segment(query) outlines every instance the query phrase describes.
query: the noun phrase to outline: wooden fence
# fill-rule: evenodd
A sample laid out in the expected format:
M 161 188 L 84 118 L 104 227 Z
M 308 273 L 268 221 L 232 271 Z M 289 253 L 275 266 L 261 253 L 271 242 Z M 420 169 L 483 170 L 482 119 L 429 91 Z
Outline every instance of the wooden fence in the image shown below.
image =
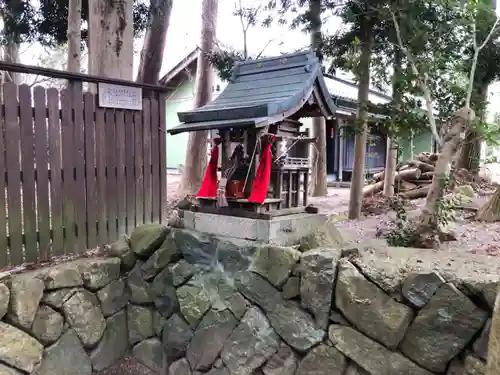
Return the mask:
M 142 111 L 102 108 L 97 105 L 97 96 L 88 92 L 83 93 L 82 83 L 74 83 L 69 90 L 48 89 L 7 83 L 3 85 L 3 97 L 0 114 L 0 171 L 0 189 L 6 192 L 0 196 L 0 267 L 47 260 L 55 256 L 83 253 L 87 249 L 114 241 L 122 234 L 130 232 L 134 227 L 143 223 L 166 221 L 166 161 L 165 104 L 161 93 L 158 99 L 144 99 Z

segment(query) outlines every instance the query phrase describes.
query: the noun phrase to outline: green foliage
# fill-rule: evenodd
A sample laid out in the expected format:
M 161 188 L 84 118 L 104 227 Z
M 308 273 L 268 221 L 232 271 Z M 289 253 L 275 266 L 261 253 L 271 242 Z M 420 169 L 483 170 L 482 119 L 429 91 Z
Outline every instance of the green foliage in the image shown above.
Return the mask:
M 496 17 L 491 8 L 491 0 L 468 2 L 463 6 L 464 1 L 452 0 L 441 0 L 430 2 L 422 0 L 407 2 L 392 0 L 369 2 L 352 0 L 347 2 L 347 6 L 338 12 L 345 26 L 342 32 L 326 38 L 323 53 L 331 58 L 332 64 L 330 70 L 340 69 L 350 71 L 356 76 L 359 59 L 360 18 L 368 13 L 372 20 L 374 41 L 371 64 L 372 81 L 378 89 L 383 89 L 392 84 L 394 98 L 402 96 L 401 100 L 396 100 L 381 107 L 383 112 L 387 117 L 383 120 L 388 134 L 398 137 L 406 137 L 410 131 L 415 132 L 429 129 L 427 114 L 422 108 L 422 99 L 422 94 L 420 82 L 423 81 L 430 90 L 434 108 L 434 116 L 439 124 L 448 121 L 456 110 L 464 105 L 466 94 L 473 51 L 473 36 L 476 35 L 479 45 L 485 39 Z M 472 96 L 473 109 L 479 114 L 485 107 L 484 99 L 480 91 L 500 75 L 499 57 L 500 49 L 496 42 L 495 36 L 500 34 L 500 29 L 481 52 L 474 81 L 475 89 Z M 408 59 L 404 55 L 400 74 L 391 76 L 388 66 L 395 64 L 395 56 L 399 46 L 392 17 L 396 16 L 404 46 L 411 55 L 419 74 L 415 75 Z M 478 25 L 474 34 L 474 22 Z
M 456 210 L 463 204 L 462 196 L 459 194 L 456 195 L 452 194 L 451 195 L 440 200 L 436 204 L 436 208 L 434 212 L 435 218 L 438 225 L 441 228 L 445 227 L 454 222 L 455 222 Z
M 419 247 L 421 244 L 421 237 L 418 231 L 418 222 L 409 218 L 406 206 L 407 202 L 399 196 L 389 198 L 389 206 L 391 210 L 395 212 L 396 218 L 390 221 L 377 229 L 377 237 L 385 238 L 390 246 L 413 247 Z M 463 203 L 461 195 L 451 195 L 438 201 L 434 213 L 434 219 L 439 228 L 444 228 L 455 221 L 456 211 Z
M 265 8 L 267 15 L 263 22 L 264 27 L 275 22 L 282 25 L 289 25 L 291 29 L 299 29 L 307 33 L 311 31 L 312 27 L 311 22 L 314 18 L 309 8 L 310 0 L 269 0 Z M 320 10 L 321 14 L 328 12 L 333 12 L 342 6 L 343 1 L 335 0 L 320 0 Z
M 447 122 L 456 110 L 464 105 L 473 51 L 472 37 L 476 35 L 479 45 L 485 39 L 496 17 L 491 8 L 491 0 L 468 1 L 460 0 L 437 0 L 430 2 L 426 0 L 403 1 L 399 0 L 348 0 L 344 2 L 333 0 L 321 0 L 321 11 L 324 19 L 333 13 L 342 19 L 343 26 L 340 32 L 330 35 L 322 33 L 321 54 L 329 65 L 326 70 L 333 75 L 337 69 L 353 72 L 355 77 L 359 77 L 358 65 L 361 47 L 361 20 L 368 17 L 372 26 L 373 40 L 371 66 L 371 80 L 375 87 L 383 91 L 390 85 L 395 99 L 390 103 L 383 105 L 366 104 L 368 111 L 385 115 L 379 124 L 384 132 L 396 138 L 408 137 L 410 133 L 417 133 L 429 130 L 429 120 L 424 106 L 420 82 L 424 81 L 431 93 L 434 107 L 434 115 L 438 124 Z M 240 16 L 250 17 L 255 25 L 260 21 L 266 27 L 273 23 L 286 24 L 292 28 L 310 32 L 313 20 L 309 8 L 310 0 L 269 0 L 266 6 L 258 9 L 260 17 L 254 17 L 255 12 L 246 8 Z M 473 107 L 478 114 L 485 108 L 484 98 L 479 94 L 484 86 L 500 77 L 500 49 L 496 41 L 500 35 L 499 29 L 480 53 L 472 98 Z M 211 57 L 211 61 L 224 79 L 229 79 L 233 63 L 241 59 L 241 55 L 233 51 L 222 51 Z M 387 67 L 396 64 L 395 57 L 399 49 L 392 14 L 396 16 L 405 48 L 410 52 L 419 74 L 415 74 L 406 55 L 402 56 L 399 73 L 395 74 Z M 489 124 L 477 121 L 475 125 L 478 134 L 492 140 L 498 136 L 498 129 L 488 130 Z
M 207 57 L 210 63 L 216 70 L 219 76 L 222 80 L 227 81 L 231 78 L 233 66 L 239 61 L 244 61 L 243 54 L 239 52 L 230 50 L 218 50 L 211 52 L 205 54 Z
M 381 237 L 387 240 L 387 243 L 391 246 L 412 247 L 417 242 L 418 236 L 416 229 L 416 223 L 412 220 L 409 219 L 406 207 L 406 201 L 398 196 L 389 198 L 389 208 L 394 211 L 396 215 L 396 219 L 387 223 L 386 227 L 381 227 L 377 228 L 377 237 Z
M 476 128 L 476 130 L 480 139 L 486 142 L 487 145 L 496 147 L 500 146 L 500 119 L 496 118 L 491 122 L 480 122 Z
M 37 23 L 36 20 L 36 10 L 29 1 L 18 1 L 0 0 L 0 16 L 4 22 L 4 27 L 0 35 L 9 35 L 9 40 L 17 43 L 25 39 L 31 40 L 34 36 Z
M 273 19 L 270 14 L 268 9 L 269 5 L 265 6 L 250 7 L 246 7 L 240 2 L 240 6 L 235 9 L 233 16 L 238 17 L 241 23 L 243 35 L 241 50 L 241 52 L 230 48 L 220 48 L 214 51 L 208 52 L 204 52 L 210 63 L 215 69 L 222 80 L 227 81 L 231 78 L 234 65 L 239 61 L 250 60 L 254 57 L 247 55 L 247 40 L 249 28 L 259 24 L 265 27 L 269 26 L 273 23 Z M 256 57 L 261 57 L 263 51 Z
M 67 42 L 67 36 L 68 0 L 40 0 L 39 4 L 26 0 L 15 1 L 9 0 L 0 0 L 0 15 L 4 21 L 4 28 L 0 33 L 0 43 L 5 43 L 9 40 L 17 43 L 24 42 L 38 42 L 45 46 L 51 46 L 61 45 Z M 135 0 L 133 6 L 133 11 L 134 31 L 136 37 L 143 33 L 147 26 L 149 18 L 149 1 L 143 0 Z M 82 1 L 82 41 L 87 43 L 88 29 L 87 31 L 89 7 L 88 6 L 88 1 Z

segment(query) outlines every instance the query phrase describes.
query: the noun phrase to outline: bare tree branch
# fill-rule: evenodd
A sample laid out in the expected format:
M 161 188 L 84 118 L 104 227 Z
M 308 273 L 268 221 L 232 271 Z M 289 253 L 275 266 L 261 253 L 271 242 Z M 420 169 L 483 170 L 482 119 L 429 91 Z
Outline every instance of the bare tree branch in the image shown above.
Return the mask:
M 264 46 L 261 51 L 260 51 L 256 57 L 256 59 L 259 59 L 267 48 L 275 39 L 270 39 Z
M 436 121 L 434 114 L 434 109 L 432 97 L 430 90 L 427 84 L 427 78 L 424 74 L 423 78 L 417 67 L 414 57 L 403 44 L 400 28 L 395 14 L 391 9 L 390 11 L 391 15 L 394 25 L 399 46 L 398 46 L 407 58 L 410 64 L 412 71 L 417 77 L 418 84 L 423 93 L 426 104 L 427 113 L 432 134 L 437 143 L 442 147 L 442 142 L 441 138 L 438 133 Z
M 490 30 L 487 36 L 481 45 L 477 46 L 476 31 L 476 20 L 475 16 L 472 24 L 473 30 L 473 47 L 474 53 L 472 59 L 472 63 L 471 68 L 469 74 L 469 79 L 466 99 L 465 104 L 465 108 L 470 108 L 470 105 L 473 88 L 475 74 L 477 66 L 478 58 L 479 54 L 481 51 L 491 39 L 494 32 L 495 32 L 500 21 L 500 18 L 497 16 L 494 24 Z

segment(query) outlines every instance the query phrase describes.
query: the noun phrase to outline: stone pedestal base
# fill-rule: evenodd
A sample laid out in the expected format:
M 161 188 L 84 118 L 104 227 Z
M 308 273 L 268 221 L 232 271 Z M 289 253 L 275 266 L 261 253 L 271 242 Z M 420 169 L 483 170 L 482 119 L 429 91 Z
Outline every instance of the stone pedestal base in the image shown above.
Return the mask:
M 243 218 L 239 217 L 205 213 L 186 211 L 184 213 L 184 224 L 185 228 L 234 241 L 242 240 L 281 246 L 290 246 L 297 245 L 301 237 L 305 236 L 313 232 L 317 228 L 325 223 L 327 219 L 327 215 L 315 214 L 295 214 L 276 217 L 270 220 Z

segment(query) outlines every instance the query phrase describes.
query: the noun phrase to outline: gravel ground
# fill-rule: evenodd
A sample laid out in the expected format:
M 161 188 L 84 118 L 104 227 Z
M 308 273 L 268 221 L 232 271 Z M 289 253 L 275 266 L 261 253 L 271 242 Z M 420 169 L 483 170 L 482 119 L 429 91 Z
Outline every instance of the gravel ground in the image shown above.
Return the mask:
M 349 199 L 349 188 L 329 188 L 327 197 L 310 198 L 310 202 L 320 208 L 321 213 L 339 216 L 338 226 L 350 240 L 360 238 L 366 239 L 375 238 L 377 227 L 385 221 L 390 220 L 394 216 L 390 213 L 380 215 L 364 217 L 356 221 L 347 220 L 346 215 Z M 459 216 L 454 229 L 457 235 L 457 241 L 444 243 L 439 251 L 459 251 L 474 254 L 482 254 L 496 256 L 500 256 L 500 223 L 483 223 L 471 221 Z M 167 179 L 168 185 L 168 197 L 175 197 L 168 200 L 176 198 L 180 179 L 180 175 L 169 175 Z M 417 208 L 409 215 L 417 215 L 425 200 L 421 200 L 412 201 Z M 476 199 L 474 203 L 479 206 L 483 204 L 487 198 L 481 197 Z
M 93 375 L 159 375 L 154 372 L 133 358 L 129 357 L 126 357 L 121 360 L 112 366 L 105 369 L 99 372 L 94 372 Z
M 463 216 L 459 216 L 456 223 L 453 226 L 457 236 L 457 240 L 441 244 L 440 252 L 449 251 L 458 251 L 473 254 L 481 254 L 495 256 L 500 256 L 500 223 L 484 223 L 472 221 L 465 218 L 471 212 L 465 212 Z M 330 188 L 327 197 L 315 198 L 311 198 L 311 202 L 320 208 L 320 212 L 337 215 L 339 215 L 338 226 L 346 235 L 350 239 L 354 239 L 358 238 L 367 239 L 375 238 L 377 227 L 385 222 L 394 218 L 394 214 L 388 213 L 374 216 L 364 217 L 356 221 L 346 220 L 346 215 L 349 199 L 349 189 L 343 188 Z M 409 216 L 415 216 L 419 214 L 420 210 L 424 203 L 423 199 L 413 201 L 416 207 L 416 209 L 409 212 Z M 481 206 L 487 199 L 487 197 L 479 197 L 473 203 L 477 206 Z

